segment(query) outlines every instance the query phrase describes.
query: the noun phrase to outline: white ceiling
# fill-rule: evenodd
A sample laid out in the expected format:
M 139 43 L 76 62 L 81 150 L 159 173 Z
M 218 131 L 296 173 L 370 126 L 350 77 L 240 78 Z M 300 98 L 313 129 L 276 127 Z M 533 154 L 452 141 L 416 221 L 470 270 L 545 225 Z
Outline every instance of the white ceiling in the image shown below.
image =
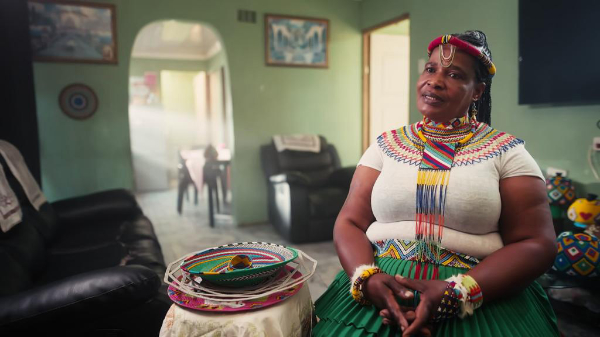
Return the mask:
M 147 25 L 141 30 L 136 38 L 133 48 L 132 57 L 139 58 L 166 59 L 189 60 L 207 60 L 219 52 L 222 48 L 219 39 L 211 28 L 200 24 L 173 20 L 168 20 L 151 23 Z

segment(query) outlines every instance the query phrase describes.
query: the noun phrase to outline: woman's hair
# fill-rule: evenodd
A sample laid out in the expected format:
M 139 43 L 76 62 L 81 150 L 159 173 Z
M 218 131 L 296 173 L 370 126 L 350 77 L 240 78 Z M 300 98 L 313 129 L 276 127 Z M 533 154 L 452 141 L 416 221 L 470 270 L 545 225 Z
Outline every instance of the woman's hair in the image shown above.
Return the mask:
M 485 83 L 486 87 L 484 93 L 476 103 L 477 109 L 477 121 L 491 125 L 491 97 L 490 93 L 492 80 L 486 67 L 483 63 L 477 60 L 477 66 L 475 70 L 477 81 Z M 454 36 L 479 48 L 481 48 L 483 53 L 492 60 L 492 55 L 487 42 L 486 36 L 482 31 L 474 30 L 458 34 L 451 34 Z

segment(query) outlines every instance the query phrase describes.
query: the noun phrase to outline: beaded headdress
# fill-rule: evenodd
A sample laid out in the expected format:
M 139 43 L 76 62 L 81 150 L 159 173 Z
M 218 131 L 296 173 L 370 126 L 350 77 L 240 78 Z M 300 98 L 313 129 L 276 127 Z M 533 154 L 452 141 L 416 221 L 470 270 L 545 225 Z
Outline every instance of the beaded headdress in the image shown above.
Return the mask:
M 449 57 L 453 57 L 455 48 L 458 48 L 464 51 L 478 59 L 487 69 L 489 74 L 490 78 L 494 76 L 496 72 L 496 68 L 494 64 L 491 59 L 491 56 L 488 51 L 481 47 L 477 47 L 452 35 L 443 35 L 431 41 L 428 47 L 428 56 L 431 56 L 432 50 L 441 45 L 450 44 L 452 49 L 451 56 Z M 443 48 L 440 48 L 440 56 L 441 60 L 447 59 L 443 56 Z

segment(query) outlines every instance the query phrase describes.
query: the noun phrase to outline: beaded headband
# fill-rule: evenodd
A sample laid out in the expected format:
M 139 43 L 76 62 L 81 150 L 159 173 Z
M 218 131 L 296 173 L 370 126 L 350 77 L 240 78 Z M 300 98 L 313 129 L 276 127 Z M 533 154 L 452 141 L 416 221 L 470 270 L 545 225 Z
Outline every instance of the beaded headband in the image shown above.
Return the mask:
M 494 76 L 496 72 L 496 67 L 488 56 L 484 53 L 482 48 L 479 48 L 452 35 L 444 35 L 435 39 L 429 44 L 428 49 L 428 56 L 431 56 L 432 50 L 441 44 L 450 44 L 460 49 L 477 58 L 487 69 L 489 73 L 490 78 Z

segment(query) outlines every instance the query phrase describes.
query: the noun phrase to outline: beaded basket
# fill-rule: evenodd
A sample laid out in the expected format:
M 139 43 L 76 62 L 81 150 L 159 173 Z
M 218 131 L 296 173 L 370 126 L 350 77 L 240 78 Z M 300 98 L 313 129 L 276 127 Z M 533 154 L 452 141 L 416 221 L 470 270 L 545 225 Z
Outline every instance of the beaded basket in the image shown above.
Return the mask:
M 600 275 L 598 268 L 600 268 L 600 257 L 599 242 L 597 238 L 588 234 L 582 233 L 573 233 L 568 231 L 560 234 L 557 239 L 558 248 L 558 252 L 552 269 L 561 274 L 565 274 L 569 276 L 580 277 L 588 277 L 592 278 Z
M 575 192 L 575 188 L 571 180 L 566 178 L 559 174 L 553 177 L 546 180 L 547 194 L 548 200 L 551 205 L 565 207 L 569 205 L 575 200 L 576 196 Z
M 294 249 L 277 244 L 261 242 L 242 242 L 206 249 L 196 253 L 184 259 L 180 266 L 181 270 L 189 275 L 192 280 L 200 279 L 216 285 L 228 287 L 240 287 L 256 285 L 275 275 L 287 264 L 298 257 L 298 252 Z M 241 256 L 247 256 L 251 261 L 251 266 L 241 269 L 231 269 L 231 261 Z
M 168 289 L 168 295 L 172 301 L 179 305 L 190 309 L 204 311 L 229 312 L 235 312 L 253 310 L 267 307 L 281 302 L 297 293 L 302 287 L 304 283 L 300 283 L 286 288 L 281 287 L 271 294 L 257 298 L 233 301 L 229 300 L 219 301 L 203 298 L 209 293 L 199 291 L 191 295 L 180 290 L 174 285 L 170 285 Z M 292 276 L 286 284 L 290 284 L 304 275 L 290 266 L 286 266 L 271 280 L 275 284 L 281 281 L 286 277 L 291 274 Z M 218 290 L 218 288 L 213 288 L 213 290 Z

